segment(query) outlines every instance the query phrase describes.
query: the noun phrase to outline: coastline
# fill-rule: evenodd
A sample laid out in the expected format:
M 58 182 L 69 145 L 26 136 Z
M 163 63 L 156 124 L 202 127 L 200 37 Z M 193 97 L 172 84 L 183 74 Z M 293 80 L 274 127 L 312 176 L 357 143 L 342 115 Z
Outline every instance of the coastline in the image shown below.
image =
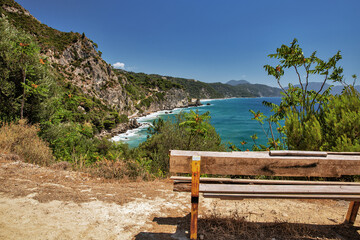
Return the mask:
M 263 97 L 251 98 L 247 98 L 241 97 L 243 98 L 233 98 L 201 99 L 202 105 L 197 107 L 193 106 L 189 106 L 177 108 L 157 111 L 155 112 L 149 112 L 145 115 L 134 117 L 130 120 L 134 120 L 138 121 L 140 126 L 128 130 L 123 132 L 119 132 L 118 134 L 112 135 L 110 141 L 127 143 L 132 148 L 138 146 L 139 143 L 146 141 L 147 135 L 146 129 L 151 125 L 154 119 L 162 118 L 166 118 L 166 115 L 170 115 L 177 114 L 185 108 L 195 109 L 200 108 L 206 108 L 202 110 L 208 110 L 215 109 L 223 104 L 231 105 L 234 99 L 241 99 L 250 103 L 254 101 L 260 106 L 262 106 L 261 102 Z M 206 109 L 210 104 L 213 108 Z M 222 100 L 229 100 L 221 104 Z M 212 102 L 216 100 L 220 101 Z M 277 96 L 273 98 L 278 98 Z M 245 111 L 248 112 L 248 109 Z
M 107 136 L 110 136 L 110 140 L 116 142 L 121 141 L 126 142 L 130 141 L 130 138 L 137 135 L 138 132 L 145 128 L 148 128 L 150 125 L 149 121 L 157 119 L 159 116 L 169 114 L 175 114 L 183 109 L 197 107 L 203 107 L 209 105 L 209 102 L 217 100 L 235 99 L 238 97 L 232 97 L 230 98 L 224 98 L 204 99 L 200 99 L 201 105 L 190 105 L 182 107 L 179 107 L 172 109 L 161 110 L 153 112 L 141 113 L 137 112 L 129 116 L 129 121 L 136 121 L 136 124 L 133 124 L 134 127 L 130 127 L 126 129 L 120 127 L 114 128 L 111 132 L 107 132 Z
M 122 141 L 125 142 L 129 141 L 131 137 L 135 136 L 139 132 L 144 128 L 148 128 L 151 124 L 149 121 L 157 119 L 159 116 L 171 114 L 176 114 L 182 110 L 183 109 L 197 107 L 205 106 L 206 104 L 195 106 L 194 104 L 193 106 L 189 105 L 184 107 L 179 107 L 172 109 L 161 110 L 153 112 L 149 112 L 146 114 L 136 115 L 134 114 L 129 117 L 129 121 L 134 121 L 134 120 L 138 123 L 138 127 L 130 128 L 125 131 L 119 132 L 117 134 L 113 134 L 109 135 L 111 136 L 110 140 L 116 142 Z M 216 100 L 218 99 L 214 99 L 212 100 Z

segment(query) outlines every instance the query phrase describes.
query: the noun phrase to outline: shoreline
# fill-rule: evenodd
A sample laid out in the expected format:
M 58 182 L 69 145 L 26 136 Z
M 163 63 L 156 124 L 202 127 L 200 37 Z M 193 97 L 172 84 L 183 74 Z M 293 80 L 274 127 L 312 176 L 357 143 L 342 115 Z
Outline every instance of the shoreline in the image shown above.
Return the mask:
M 190 106 L 190 105 L 183 107 L 178 107 L 171 109 L 161 110 L 153 112 L 148 112 L 147 114 L 143 115 L 138 115 L 132 114 L 134 115 L 129 116 L 129 121 L 134 121 L 134 120 L 140 125 L 137 127 L 128 129 L 124 132 L 121 132 L 115 135 L 110 135 L 111 137 L 109 140 L 116 142 L 117 142 L 121 141 L 126 143 L 130 139 L 127 137 L 130 137 L 134 135 L 142 129 L 147 128 L 152 124 L 146 121 L 158 119 L 157 118 L 161 115 L 175 114 L 174 111 L 180 110 L 179 112 L 183 109 L 197 107 L 206 106 L 206 104 L 201 104 L 203 105 L 195 106 Z M 216 100 L 218 99 L 213 99 Z

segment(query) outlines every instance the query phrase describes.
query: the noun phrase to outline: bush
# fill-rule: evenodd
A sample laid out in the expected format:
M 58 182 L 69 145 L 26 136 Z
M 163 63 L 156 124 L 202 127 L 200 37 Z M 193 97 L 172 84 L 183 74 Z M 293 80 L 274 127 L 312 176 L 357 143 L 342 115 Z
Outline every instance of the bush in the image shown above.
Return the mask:
M 204 120 L 201 124 L 199 121 L 197 126 L 190 126 L 192 115 L 181 113 L 174 119 L 169 119 L 165 121 L 160 119 L 153 122 L 153 127 L 149 130 L 149 134 L 153 134 L 147 141 L 141 144 L 136 150 L 139 157 L 149 169 L 149 172 L 161 177 L 166 175 L 169 171 L 169 150 L 188 150 L 211 151 L 226 151 L 226 147 L 221 142 L 221 138 L 216 132 L 214 127 L 210 125 L 208 121 L 203 117 L 204 115 L 199 115 L 195 113 L 194 117 L 198 116 L 198 118 Z M 203 132 L 197 131 L 202 130 Z
M 95 161 L 97 155 L 95 154 L 97 150 L 94 142 L 93 135 L 93 131 L 91 127 L 85 124 L 83 125 L 76 123 L 61 123 L 57 125 L 50 125 L 47 129 L 43 131 L 42 136 L 49 142 L 52 149 L 57 160 L 62 161 L 76 162 L 80 159 L 85 158 L 87 162 Z
M 322 133 L 324 140 L 320 150 L 344 152 L 348 151 L 351 152 L 360 152 L 360 93 L 355 90 L 353 86 L 350 86 L 345 89 L 341 95 L 332 97 L 328 104 L 324 108 Z
M 15 123 L 2 123 L 2 127 L 0 129 L 0 151 L 6 153 L 10 153 L 17 154 L 27 162 L 42 165 L 48 166 L 53 162 L 54 158 L 52 152 L 47 143 L 42 140 L 38 135 L 39 129 L 38 125 L 28 125 L 27 120 L 22 119 Z

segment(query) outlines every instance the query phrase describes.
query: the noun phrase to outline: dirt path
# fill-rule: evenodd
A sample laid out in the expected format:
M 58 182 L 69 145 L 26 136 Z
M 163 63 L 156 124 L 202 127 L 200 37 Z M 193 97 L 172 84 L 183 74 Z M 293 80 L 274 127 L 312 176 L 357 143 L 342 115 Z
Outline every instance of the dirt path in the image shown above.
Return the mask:
M 189 193 L 173 193 L 171 182 L 167 180 L 148 182 L 109 181 L 99 178 L 95 178 L 83 173 L 40 167 L 18 161 L 8 161 L 0 158 L 0 239 L 138 239 L 187 239 L 188 233 Z M 342 222 L 347 209 L 348 203 L 344 201 L 253 200 L 235 201 L 223 201 L 201 198 L 200 216 L 208 215 L 237 215 L 257 226 L 268 223 L 288 222 L 287 228 L 300 225 L 302 227 L 310 225 L 319 228 L 325 228 L 320 235 L 313 238 L 291 238 L 295 239 L 360 239 L 360 235 L 356 228 L 338 227 Z M 206 239 L 227 239 L 219 236 L 214 237 L 200 231 Z M 354 226 L 360 226 L 358 220 Z M 200 226 L 207 221 L 200 221 Z M 265 236 L 264 239 L 273 239 Z

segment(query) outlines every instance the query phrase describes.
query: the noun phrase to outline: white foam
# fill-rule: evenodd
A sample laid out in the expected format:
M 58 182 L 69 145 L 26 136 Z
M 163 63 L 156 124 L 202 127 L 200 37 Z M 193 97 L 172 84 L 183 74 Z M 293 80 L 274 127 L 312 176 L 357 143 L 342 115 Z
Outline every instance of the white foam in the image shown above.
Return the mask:
M 142 124 L 139 128 L 131 129 L 127 131 L 124 133 L 114 136 L 111 140 L 116 142 L 119 141 L 128 141 L 139 136 L 139 134 L 138 134 L 142 129 L 150 127 L 149 126 L 149 124 Z

